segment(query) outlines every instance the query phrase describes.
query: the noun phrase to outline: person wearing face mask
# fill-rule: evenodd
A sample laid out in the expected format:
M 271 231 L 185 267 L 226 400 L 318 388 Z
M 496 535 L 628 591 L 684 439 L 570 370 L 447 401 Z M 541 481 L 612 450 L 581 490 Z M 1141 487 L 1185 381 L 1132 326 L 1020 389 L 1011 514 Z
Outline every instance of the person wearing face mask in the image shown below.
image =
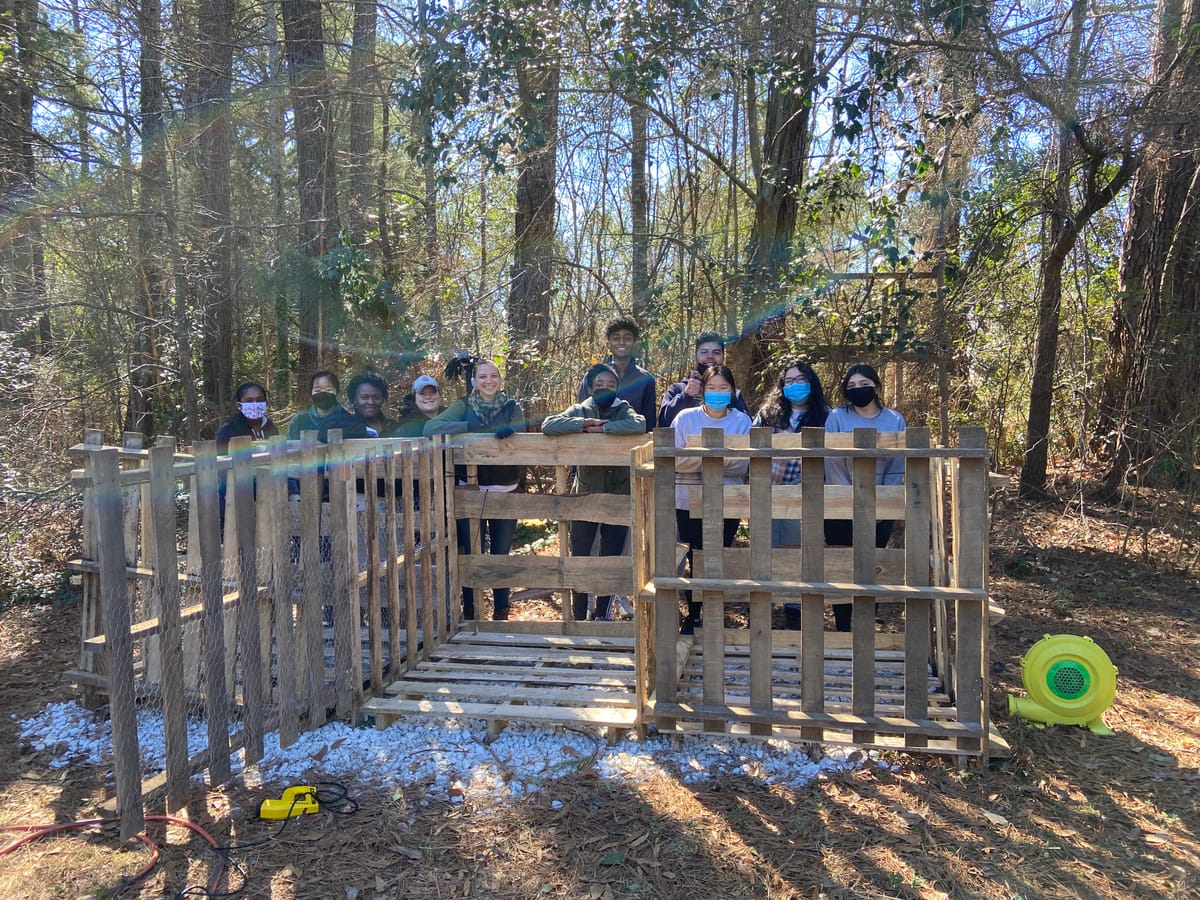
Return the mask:
M 690 435 L 699 435 L 704 428 L 720 428 L 727 434 L 748 434 L 752 419 L 744 412 L 732 407 L 737 388 L 732 371 L 722 364 L 709 365 L 700 377 L 701 405 L 678 412 L 672 423 L 676 448 L 685 448 Z M 703 548 L 703 519 L 690 517 L 689 486 L 701 485 L 701 457 L 682 457 L 676 459 L 675 505 L 679 540 L 688 545 L 687 562 L 690 570 L 694 550 Z M 737 484 L 743 481 L 749 466 L 748 458 L 727 457 L 724 463 L 723 484 Z M 680 634 L 692 634 L 700 624 L 702 604 L 691 600 L 691 592 L 684 591 L 688 612 L 681 625 Z M 723 546 L 730 547 L 736 534 L 740 520 L 726 517 L 723 521 Z
M 525 427 L 524 414 L 519 404 L 502 390 L 502 378 L 498 366 L 486 359 L 475 361 L 470 393 L 452 404 L 442 413 L 429 420 L 423 430 L 424 435 L 451 434 L 478 434 L 505 440 Z M 480 518 L 482 544 L 492 555 L 505 555 L 509 553 L 515 535 L 516 519 Z M 478 469 L 478 489 L 487 492 L 512 492 L 518 489 L 522 467 L 503 465 L 480 465 Z M 499 621 L 507 620 L 509 615 L 509 588 L 493 588 L 493 619 Z M 465 555 L 471 553 L 469 520 L 459 518 L 457 525 L 459 551 Z M 464 586 L 462 601 L 464 619 L 475 619 L 474 590 Z M 456 484 L 467 485 L 466 466 L 456 466 L 455 474 Z
M 685 380 L 670 385 L 665 392 L 658 414 L 657 427 L 671 427 L 675 419 L 683 410 L 697 408 L 703 401 L 703 389 L 701 375 L 708 366 L 724 364 L 724 341 L 717 332 L 707 331 L 697 336 L 692 366 Z M 732 409 L 748 414 L 748 409 L 741 392 L 735 389 L 731 403 Z
M 340 386 L 337 376 L 328 370 L 322 370 L 313 374 L 310 380 L 310 392 L 312 403 L 309 409 L 295 415 L 289 420 L 288 440 L 299 440 L 303 431 L 318 431 L 318 441 L 326 443 L 329 430 L 342 429 L 344 439 L 369 438 L 367 426 L 361 417 L 344 409 L 338 402 L 337 396 Z
M 236 389 L 235 398 L 238 408 L 219 429 L 216 437 L 217 453 L 226 454 L 232 438 L 245 436 L 257 441 L 265 440 L 279 433 L 277 426 L 267 415 L 267 390 L 258 382 L 246 382 Z M 227 488 L 227 479 L 223 476 L 219 482 L 218 494 L 220 527 L 223 535 L 224 530 Z
M 826 432 L 851 432 L 856 428 L 872 428 L 882 432 L 897 432 L 906 430 L 906 421 L 898 411 L 884 406 L 880 392 L 881 381 L 875 368 L 860 362 L 850 367 L 841 383 L 841 391 L 846 403 L 831 411 L 825 423 Z M 904 483 L 904 460 L 898 457 L 878 458 L 876 465 L 876 485 L 900 485 Z M 826 457 L 825 462 L 825 480 L 827 484 L 848 485 L 853 483 L 852 460 L 847 457 Z M 825 520 L 825 539 L 828 546 L 853 546 L 853 522 L 849 520 Z M 852 604 L 833 604 L 837 631 L 851 631 Z M 876 548 L 887 546 L 895 523 L 890 520 L 876 522 Z
M 753 422 L 754 426 L 770 426 L 775 433 L 798 433 L 804 427 L 824 427 L 829 411 L 821 382 L 811 365 L 801 360 L 785 363 L 782 372 L 766 397 Z M 801 542 L 801 522 L 797 519 L 783 519 L 773 518 L 772 523 L 772 547 L 798 547 Z M 799 458 L 785 459 L 772 460 L 772 482 L 779 485 L 795 485 L 801 482 L 801 462 Z M 798 630 L 801 616 L 799 604 L 784 604 L 786 628 Z
M 618 396 L 629 403 L 645 422 L 645 432 L 653 429 L 657 410 L 655 377 L 639 365 L 633 352 L 642 332 L 636 322 L 626 318 L 616 318 L 607 324 L 605 334 L 609 355 L 603 362 L 609 365 L 617 372 L 619 380 Z M 591 394 L 591 387 L 586 377 L 579 387 L 577 400 L 583 403 Z
M 425 426 L 430 420 L 446 410 L 437 380 L 431 376 L 423 374 L 414 379 L 412 392 L 402 397 L 400 416 L 390 435 L 397 437 L 422 437 Z
M 365 372 L 354 376 L 349 383 L 347 394 L 352 410 L 364 421 L 371 437 L 388 437 L 395 425 L 383 412 L 388 397 L 389 389 L 385 380 L 375 373 Z
M 591 396 L 559 413 L 549 416 L 542 422 L 542 434 L 547 435 L 560 435 L 580 433 L 597 434 L 645 434 L 645 420 L 627 401 L 618 397 L 620 379 L 614 367 L 602 363 L 591 366 L 584 379 Z M 624 525 L 577 521 L 570 524 L 570 551 L 573 556 L 589 556 L 598 530 L 600 535 L 600 556 L 620 556 L 630 529 Z M 572 493 L 630 494 L 630 475 L 628 466 L 578 466 Z M 588 611 L 588 593 L 573 590 L 573 618 L 577 621 L 586 620 Z M 596 597 L 593 619 L 607 618 L 611 596 L 601 595 Z
M 216 437 L 217 451 L 225 454 L 233 437 L 247 436 L 255 440 L 264 440 L 279 433 L 276 425 L 268 416 L 267 390 L 260 384 L 252 381 L 240 385 L 235 392 L 235 398 L 238 408 L 220 428 Z

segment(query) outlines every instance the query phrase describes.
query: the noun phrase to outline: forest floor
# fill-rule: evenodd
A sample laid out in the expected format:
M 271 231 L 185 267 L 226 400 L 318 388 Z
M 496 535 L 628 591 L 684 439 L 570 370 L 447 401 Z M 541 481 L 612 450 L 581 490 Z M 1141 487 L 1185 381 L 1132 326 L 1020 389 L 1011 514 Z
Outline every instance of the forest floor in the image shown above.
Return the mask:
M 992 590 L 1008 616 L 992 631 L 992 714 L 1013 753 L 985 768 L 917 755 L 886 754 L 886 763 L 820 779 L 799 790 L 730 777 L 690 786 L 668 778 L 621 787 L 584 768 L 556 784 L 554 804 L 539 795 L 489 807 L 435 802 L 426 807 L 368 784 L 349 785 L 360 805 L 356 816 L 307 815 L 274 840 L 232 854 L 243 868 L 222 886 L 249 898 L 640 897 L 734 898 L 745 897 L 1065 898 L 1192 897 L 1200 895 L 1200 546 L 1195 511 L 1175 495 L 1143 493 L 1130 505 L 1096 503 L 1079 484 L 1063 484 L 1059 500 L 1034 506 L 1005 499 L 996 508 L 991 544 Z M 73 693 L 59 675 L 76 663 L 79 607 L 69 597 L 40 603 L 0 597 L 0 681 L 5 687 L 4 716 L 0 716 L 0 822 L 9 826 L 94 817 L 109 794 L 101 767 L 48 768 L 45 756 L 19 744 L 17 720 Z M 1091 635 L 1119 667 L 1117 698 L 1104 718 L 1116 734 L 1102 737 L 1075 727 L 1032 728 L 1005 714 L 1005 694 L 1020 687 L 1020 657 L 1045 633 Z M 0 897 L 99 897 L 150 860 L 143 844 L 121 847 L 113 834 L 74 832 L 42 839 L 0 859 Z M 217 861 L 198 838 L 152 824 L 148 832 L 162 854 L 152 872 L 122 896 L 199 896 Z M 72 552 L 71 515 L 31 512 L 28 506 L 0 500 L 7 554 L 21 554 L 52 570 Z M 264 835 L 256 804 L 280 786 L 251 790 L 236 782 L 218 791 L 196 791 L 188 811 L 221 844 L 252 841 Z

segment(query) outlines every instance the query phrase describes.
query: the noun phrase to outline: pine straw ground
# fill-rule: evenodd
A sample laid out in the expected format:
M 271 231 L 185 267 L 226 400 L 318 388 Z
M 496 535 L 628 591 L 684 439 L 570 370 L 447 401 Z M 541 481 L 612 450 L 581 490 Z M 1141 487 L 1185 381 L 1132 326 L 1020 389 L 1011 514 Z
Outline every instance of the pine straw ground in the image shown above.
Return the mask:
M 1009 616 L 993 631 L 993 712 L 1014 753 L 983 770 L 919 756 L 889 755 L 895 771 L 874 766 L 818 782 L 798 792 L 729 778 L 690 788 L 670 778 L 637 787 L 600 781 L 586 758 L 552 790 L 494 810 L 438 803 L 422 809 L 418 790 L 390 793 L 351 783 L 360 811 L 343 819 L 326 812 L 294 821 L 277 840 L 233 854 L 246 871 L 227 883 L 254 898 L 641 897 L 1083 897 L 1200 896 L 1200 636 L 1198 630 L 1200 552 L 1193 511 L 1174 496 L 1142 495 L 1133 506 L 1103 505 L 1077 492 L 1045 505 L 999 504 L 992 539 L 993 589 Z M 1043 633 L 1090 634 L 1120 668 L 1118 698 L 1105 717 L 1117 735 L 1100 738 L 1078 728 L 1031 729 L 1004 714 L 1004 695 L 1020 684 L 1019 659 Z M 0 616 L 0 676 L 7 687 L 6 711 L 24 717 L 71 692 L 57 680 L 76 656 L 77 606 L 63 603 L 13 606 Z M 0 896 L 30 898 L 96 896 L 146 863 L 144 847 L 120 848 L 112 835 L 79 834 L 45 840 L 0 859 Z M 18 746 L 15 721 L 0 716 L 0 822 L 13 824 L 90 818 L 107 794 L 101 775 L 86 766 L 51 773 L 44 758 Z M 192 798 L 190 814 L 222 843 L 253 841 L 272 832 L 253 812 L 279 785 L 254 792 L 237 785 Z M 148 832 L 163 850 L 158 867 L 125 896 L 170 896 L 208 879 L 215 861 L 199 840 L 154 826 Z M 47 515 L 27 552 L 51 565 L 69 551 L 63 516 Z

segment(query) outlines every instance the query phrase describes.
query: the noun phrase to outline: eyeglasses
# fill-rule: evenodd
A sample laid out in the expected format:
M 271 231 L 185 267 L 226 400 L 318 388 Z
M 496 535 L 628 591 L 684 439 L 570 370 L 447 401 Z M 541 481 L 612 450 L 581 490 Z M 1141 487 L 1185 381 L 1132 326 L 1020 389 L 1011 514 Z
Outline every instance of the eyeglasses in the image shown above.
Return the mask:
M 800 376 L 795 378 L 784 378 L 782 382 L 783 386 L 789 386 L 800 383 L 807 384 L 808 382 L 804 376 Z

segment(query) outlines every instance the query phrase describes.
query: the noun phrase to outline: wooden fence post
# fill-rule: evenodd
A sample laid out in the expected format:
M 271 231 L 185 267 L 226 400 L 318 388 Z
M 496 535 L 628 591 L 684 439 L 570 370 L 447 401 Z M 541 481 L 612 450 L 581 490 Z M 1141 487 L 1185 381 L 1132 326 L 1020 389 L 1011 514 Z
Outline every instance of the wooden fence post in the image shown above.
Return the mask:
M 904 539 L 906 584 L 925 586 L 931 583 L 930 546 L 930 462 L 928 458 L 912 456 L 907 459 L 905 468 L 906 506 Z M 909 719 L 929 719 L 928 668 L 930 657 L 931 599 L 924 597 L 907 599 L 904 610 L 905 636 L 905 667 L 904 690 L 905 717 Z M 920 449 L 930 448 L 929 428 L 909 428 L 906 433 L 906 447 Z M 906 747 L 928 747 L 928 736 L 912 734 L 905 737 Z
M 772 459 L 766 456 L 752 456 L 749 463 L 750 577 L 755 580 L 772 580 Z M 772 595 L 768 592 L 751 592 L 749 600 L 750 676 L 750 705 L 757 712 L 770 712 L 773 707 L 772 685 L 773 615 Z M 772 428 L 756 427 L 750 430 L 750 448 L 769 449 L 772 444 Z M 770 723 L 752 723 L 750 729 L 753 735 L 767 736 L 773 732 Z
M 175 445 L 173 438 L 150 449 L 149 464 L 150 475 L 149 496 L 150 532 L 155 545 L 154 606 L 158 611 L 161 629 L 158 637 L 164 663 L 160 681 L 163 700 L 164 734 L 166 753 L 167 810 L 171 812 L 181 809 L 186 803 L 190 773 L 187 734 L 184 661 L 180 615 L 180 591 L 176 544 L 176 498 L 177 482 L 174 470 Z
M 193 498 L 197 513 L 200 550 L 200 571 L 203 600 L 202 630 L 204 650 L 205 708 L 209 754 L 208 764 L 211 783 L 215 786 L 226 782 L 231 778 L 229 728 L 229 698 L 226 682 L 226 656 L 223 599 L 223 562 L 219 522 L 217 452 L 214 441 L 202 441 L 194 447 L 196 494 Z
M 293 594 L 294 586 L 291 555 L 287 481 L 288 467 L 286 437 L 276 435 L 269 442 L 269 477 L 262 489 L 271 510 L 272 597 L 274 605 L 274 624 L 280 747 L 287 747 L 295 742 L 299 733 L 298 718 L 299 711 L 297 687 L 298 673 Z
M 130 605 L 122 513 L 124 507 L 117 450 L 107 448 L 88 453 L 87 466 L 94 492 L 96 533 L 103 536 L 99 548 L 100 586 L 106 644 L 117 809 L 121 819 L 120 837 L 127 839 L 139 833 L 144 826 L 136 713 Z
M 304 663 L 307 706 L 307 724 L 309 731 L 325 725 L 327 712 L 325 681 L 325 662 L 323 642 L 323 598 L 322 557 L 328 554 L 321 533 L 322 505 L 322 482 L 321 462 L 325 454 L 325 448 L 317 444 L 317 431 L 304 431 L 301 436 L 301 449 L 299 519 L 299 560 L 303 592 L 300 616 L 302 643 L 300 658 Z
M 960 749 L 972 751 L 981 750 L 986 764 L 987 748 L 987 599 L 958 599 L 955 604 L 956 702 L 959 722 L 981 727 L 985 739 L 961 738 L 958 742 Z M 987 560 L 987 458 L 974 456 L 958 458 L 954 468 L 953 513 L 954 587 L 984 588 Z M 959 431 L 959 449 L 986 448 L 986 432 L 980 428 L 964 428 Z
M 876 460 L 872 455 L 853 458 L 853 578 L 857 584 L 873 583 L 876 552 Z M 876 601 L 874 596 L 855 595 L 852 600 L 852 710 L 855 715 L 871 717 L 874 713 L 875 689 L 875 629 Z M 853 432 L 854 449 L 875 449 L 877 433 L 875 428 L 855 428 Z M 874 741 L 874 731 L 857 730 L 852 733 L 855 743 L 868 743 Z
M 332 589 L 334 636 L 334 694 L 336 715 L 356 720 L 362 700 L 362 655 L 359 601 L 356 578 L 351 584 L 351 573 L 357 571 L 356 498 L 353 481 L 353 460 L 348 458 L 350 451 L 343 443 L 342 429 L 330 429 L 328 436 L 329 461 L 326 470 L 329 489 L 330 511 L 330 540 L 332 560 Z
M 654 574 L 656 578 L 675 578 L 678 574 L 676 568 L 677 528 L 675 520 L 675 475 L 674 434 L 671 429 L 660 428 L 653 432 L 655 452 L 653 497 L 654 509 Z M 679 591 L 657 587 L 655 594 L 655 629 L 654 654 L 656 659 L 654 691 L 656 703 L 675 703 L 678 677 L 677 648 L 679 621 Z M 657 727 L 662 731 L 676 730 L 674 717 L 656 716 Z
M 262 758 L 265 724 L 265 715 L 260 606 L 258 594 L 257 537 L 255 498 L 255 473 L 251 458 L 253 449 L 249 436 L 235 437 L 230 444 L 232 460 L 231 478 L 235 500 L 237 545 L 238 605 L 240 611 L 239 648 L 241 661 L 243 729 L 245 734 L 244 749 L 246 762 L 251 765 Z
M 810 454 L 802 458 L 801 466 L 802 484 L 801 579 L 808 582 L 821 582 L 825 581 L 824 512 L 824 459 Z M 824 642 L 825 598 L 821 593 L 801 594 L 801 707 L 806 714 L 820 714 L 824 712 Z M 801 444 L 804 449 L 824 448 L 825 434 L 824 428 L 806 427 L 801 430 Z M 824 731 L 816 726 L 801 729 L 801 737 L 811 740 L 820 740 Z

